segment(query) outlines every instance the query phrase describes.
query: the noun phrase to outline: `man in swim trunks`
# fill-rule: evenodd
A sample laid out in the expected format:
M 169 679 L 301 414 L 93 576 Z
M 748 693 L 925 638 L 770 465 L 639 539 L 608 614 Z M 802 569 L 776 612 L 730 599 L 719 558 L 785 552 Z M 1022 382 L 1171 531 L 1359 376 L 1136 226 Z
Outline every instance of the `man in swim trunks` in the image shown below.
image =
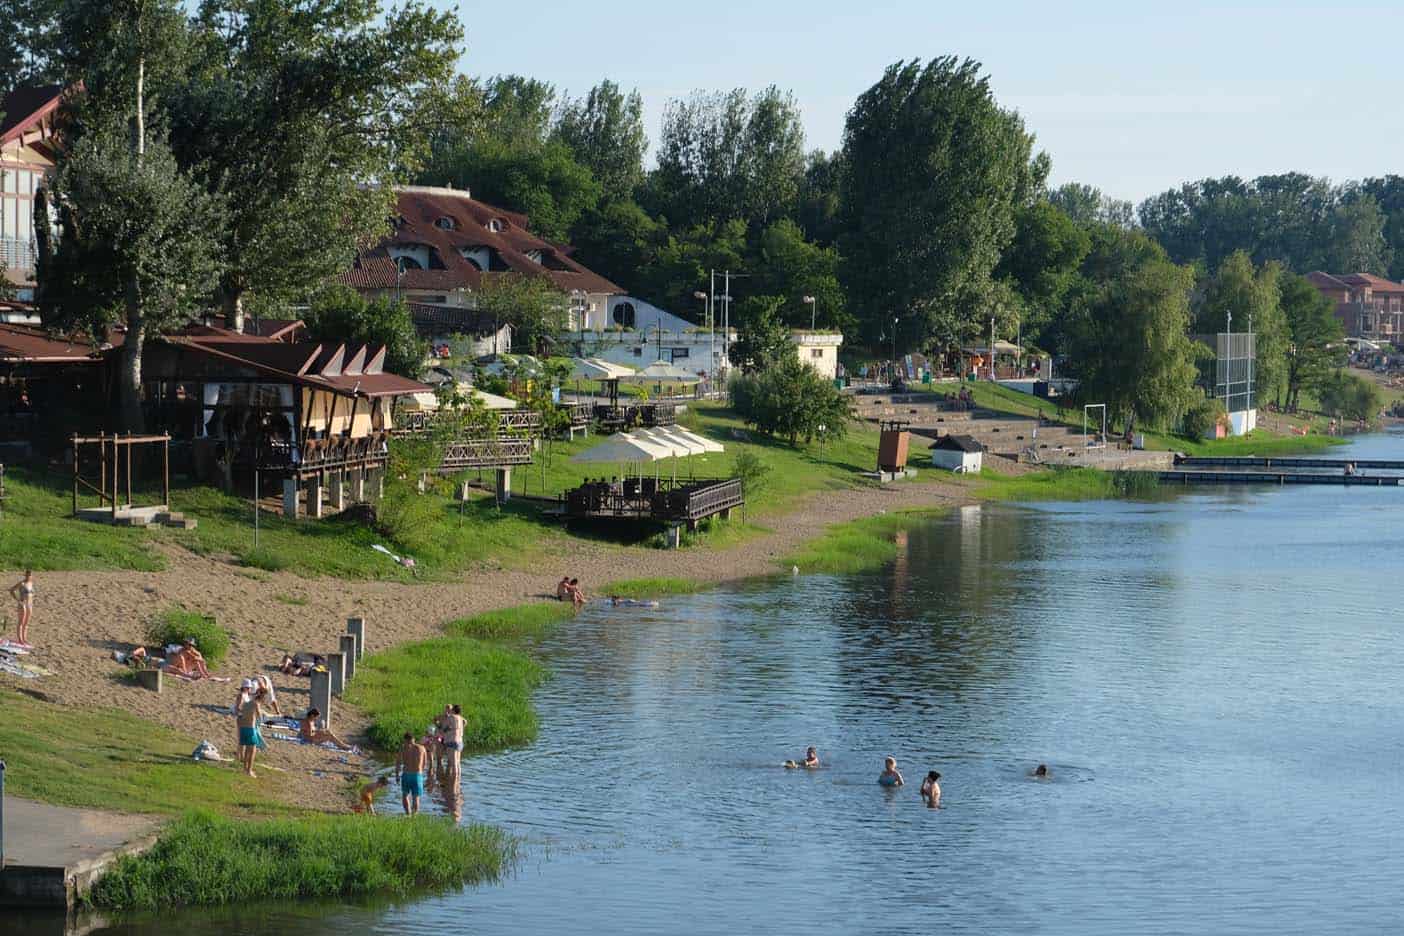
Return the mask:
M 463 746 L 465 720 L 461 714 L 461 705 L 454 704 L 447 715 L 442 746 L 448 761 L 449 770 L 453 785 L 456 789 L 461 773 L 461 757 Z
M 404 732 L 403 743 L 396 760 L 396 768 L 400 778 L 402 794 L 402 804 L 406 815 L 414 815 L 419 811 L 420 798 L 424 791 L 424 775 L 428 766 L 428 753 L 423 746 L 417 743 L 412 732 Z
M 262 712 L 261 703 L 266 693 L 260 686 L 251 695 L 240 709 L 238 719 L 240 756 L 245 775 L 255 777 L 253 767 L 256 751 L 264 745 L 258 726 Z

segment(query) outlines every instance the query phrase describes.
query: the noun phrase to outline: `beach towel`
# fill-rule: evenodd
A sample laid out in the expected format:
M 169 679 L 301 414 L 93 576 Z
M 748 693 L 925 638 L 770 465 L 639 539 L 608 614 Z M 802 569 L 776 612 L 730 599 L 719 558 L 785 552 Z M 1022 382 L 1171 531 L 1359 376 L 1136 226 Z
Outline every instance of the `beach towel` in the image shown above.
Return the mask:
M 280 732 L 270 732 L 270 736 L 276 739 L 304 745 L 312 745 L 312 742 L 307 741 L 298 735 L 292 735 Z M 348 751 L 344 752 L 331 742 L 323 742 L 314 746 L 341 753 L 361 754 L 359 748 L 354 746 Z
M 23 663 L 10 655 L 0 654 L 0 672 L 6 673 L 21 678 L 29 679 L 53 675 L 52 672 L 34 663 Z
M 7 639 L 0 639 L 0 653 L 8 653 L 12 655 L 25 655 L 30 653 L 32 649 L 31 645 L 21 643 Z
M 168 676 L 192 682 L 204 679 L 218 683 L 228 683 L 233 681 L 233 677 L 221 677 L 213 676 L 203 677 L 198 675 L 178 673 L 166 667 L 165 671 Z

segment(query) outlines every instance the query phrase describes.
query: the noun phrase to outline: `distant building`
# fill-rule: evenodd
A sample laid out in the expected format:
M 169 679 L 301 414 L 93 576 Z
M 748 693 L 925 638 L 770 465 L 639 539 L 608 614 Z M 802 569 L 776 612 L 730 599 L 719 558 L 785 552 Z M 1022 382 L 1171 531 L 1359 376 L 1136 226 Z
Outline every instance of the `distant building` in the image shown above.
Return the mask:
M 930 445 L 932 466 L 960 473 L 976 473 L 981 472 L 984 448 L 981 443 L 971 436 L 964 435 L 946 434 Z
M 796 344 L 799 357 L 801 361 L 813 367 L 824 377 L 832 379 L 838 375 L 838 350 L 843 342 L 843 334 L 836 332 L 812 331 L 795 331 L 792 335 L 792 339 Z
M 1334 302 L 1336 315 L 1342 322 L 1347 336 L 1375 341 L 1393 342 L 1404 340 L 1404 285 L 1367 273 L 1336 274 L 1314 271 L 1307 275 L 1308 280 L 1323 294 Z
M 430 343 L 432 355 L 436 357 L 477 358 L 510 353 L 512 349 L 512 326 L 495 320 L 491 316 L 476 309 L 459 306 L 433 305 L 411 302 L 406 304 L 418 335 Z
M 32 300 L 36 252 L 33 225 L 35 193 L 45 176 L 54 167 L 55 155 L 52 143 L 54 117 L 62 98 L 62 86 L 17 88 L 0 100 L 0 258 L 7 270 L 6 276 L 17 287 L 20 299 Z
M 373 248 L 358 255 L 352 267 L 338 279 L 369 297 L 387 296 L 422 305 L 475 309 L 474 293 L 492 276 L 508 273 L 547 279 L 562 292 L 562 302 L 569 310 L 571 329 L 582 327 L 590 313 L 602 314 L 612 297 L 624 293 L 620 287 L 571 259 L 572 248 L 545 241 L 528 231 L 528 217 L 475 200 L 467 190 L 432 187 L 398 187 L 393 233 Z
M 559 336 L 559 342 L 574 349 L 580 356 L 600 358 L 613 363 L 640 368 L 661 360 L 689 370 L 708 380 L 725 369 L 725 353 L 729 336 L 720 328 L 706 328 L 641 299 L 627 295 L 610 296 L 605 305 L 577 321 L 575 328 Z M 733 343 L 737 337 L 733 328 L 729 337 Z

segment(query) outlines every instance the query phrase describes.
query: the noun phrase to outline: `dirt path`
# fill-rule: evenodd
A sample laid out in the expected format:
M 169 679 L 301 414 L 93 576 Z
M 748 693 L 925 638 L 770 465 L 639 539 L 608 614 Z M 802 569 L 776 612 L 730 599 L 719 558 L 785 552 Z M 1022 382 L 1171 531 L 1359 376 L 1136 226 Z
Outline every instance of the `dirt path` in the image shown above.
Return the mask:
M 347 616 L 366 617 L 370 651 L 434 635 L 447 620 L 550 597 L 561 574 L 577 575 L 588 590 L 625 578 L 674 577 L 708 581 L 733 580 L 777 571 L 777 560 L 831 525 L 891 510 L 952 505 L 972 500 L 959 485 L 938 481 L 816 493 L 789 513 L 764 521 L 774 529 L 723 551 L 704 547 L 672 551 L 583 542 L 535 571 L 493 570 L 469 575 L 456 583 L 356 582 L 249 570 L 171 548 L 165 572 L 49 572 L 36 577 L 38 589 L 31 633 L 36 661 L 55 675 L 30 681 L 0 674 L 0 684 L 32 691 L 66 705 L 118 707 L 188 734 L 192 747 L 203 737 L 232 754 L 235 730 L 228 713 L 240 676 L 269 673 L 285 712 L 307 707 L 307 680 L 284 676 L 275 667 L 285 651 L 333 651 Z M 218 673 L 237 678 L 235 683 L 168 681 L 160 696 L 119 681 L 111 651 L 129 649 L 141 638 L 145 622 L 175 602 L 214 615 L 231 634 L 231 649 Z M 332 752 L 271 740 L 265 761 L 305 780 L 298 792 L 330 805 L 343 795 L 344 778 L 371 768 L 368 759 L 352 757 L 345 764 Z M 340 733 L 359 736 L 366 722 L 353 708 L 337 705 L 332 726 Z

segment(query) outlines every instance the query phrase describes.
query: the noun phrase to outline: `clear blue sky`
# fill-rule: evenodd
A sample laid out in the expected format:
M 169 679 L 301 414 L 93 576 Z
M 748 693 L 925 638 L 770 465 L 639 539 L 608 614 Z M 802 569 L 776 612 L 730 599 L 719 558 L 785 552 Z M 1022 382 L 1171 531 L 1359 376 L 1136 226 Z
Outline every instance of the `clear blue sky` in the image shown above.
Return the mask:
M 1404 75 L 1397 50 L 1404 35 L 1404 4 L 1332 6 L 1288 1 L 1219 5 L 1188 0 L 1146 12 L 1140 2 L 988 2 L 723 0 L 707 3 L 613 0 L 594 5 L 553 0 L 458 5 L 469 34 L 463 71 L 480 76 L 514 72 L 537 77 L 578 95 L 605 76 L 644 95 L 648 135 L 656 139 L 663 103 L 695 89 L 760 88 L 772 83 L 794 92 L 803 110 L 809 148 L 837 148 L 851 101 L 897 59 L 956 53 L 983 61 L 1000 103 L 1018 110 L 1053 161 L 1053 182 L 1086 181 L 1117 197 L 1137 200 L 1191 178 L 1298 170 L 1339 180 L 1404 170 L 1404 122 L 1399 111 Z

